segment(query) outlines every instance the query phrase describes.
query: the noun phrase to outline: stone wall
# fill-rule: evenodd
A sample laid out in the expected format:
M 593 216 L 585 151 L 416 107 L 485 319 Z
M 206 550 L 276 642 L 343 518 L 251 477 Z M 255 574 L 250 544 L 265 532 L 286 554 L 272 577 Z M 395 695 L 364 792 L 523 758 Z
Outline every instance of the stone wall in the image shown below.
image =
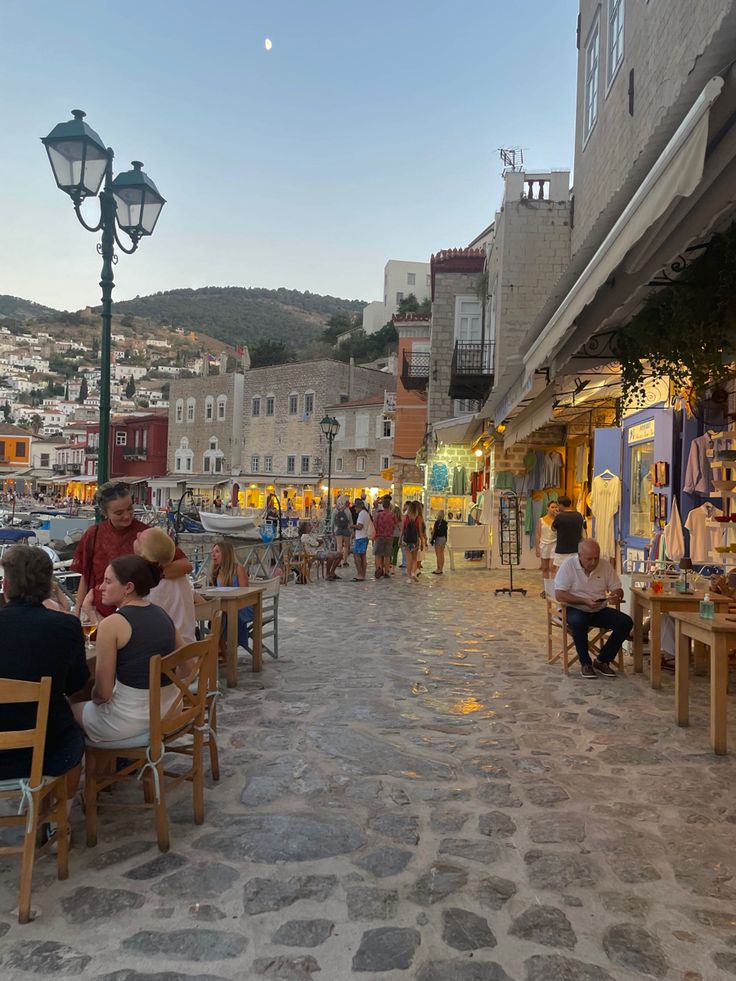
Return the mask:
M 431 355 L 430 377 L 428 392 L 428 420 L 430 424 L 444 419 L 451 418 L 454 414 L 454 404 L 448 393 L 450 384 L 451 366 L 454 348 L 456 297 L 467 296 L 477 300 L 480 273 L 474 272 L 468 273 L 438 270 L 435 275 L 434 293 L 432 308 Z
M 218 449 L 224 453 L 223 474 L 228 475 L 240 468 L 243 410 L 243 374 L 232 373 L 201 378 L 171 380 L 168 423 L 167 468 L 170 473 L 175 472 L 175 456 L 183 437 L 188 441 L 189 449 L 193 451 L 192 473 L 203 474 L 203 456 L 213 436 L 218 440 Z M 218 418 L 217 399 L 224 395 L 227 400 L 224 420 Z M 195 402 L 193 422 L 187 421 L 187 401 L 193 398 Z M 211 420 L 206 417 L 207 397 L 213 398 L 213 411 Z M 183 421 L 177 422 L 177 403 L 183 399 Z

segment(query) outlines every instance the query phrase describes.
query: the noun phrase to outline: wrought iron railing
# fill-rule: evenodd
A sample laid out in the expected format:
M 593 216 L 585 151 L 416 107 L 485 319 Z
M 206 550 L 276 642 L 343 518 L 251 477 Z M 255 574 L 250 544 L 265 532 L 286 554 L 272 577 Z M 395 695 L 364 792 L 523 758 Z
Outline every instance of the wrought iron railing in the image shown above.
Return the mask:
M 420 352 L 416 353 L 404 353 L 403 358 L 401 378 L 403 386 L 408 389 L 413 389 L 424 388 L 428 383 L 430 371 L 430 356 L 429 352 Z

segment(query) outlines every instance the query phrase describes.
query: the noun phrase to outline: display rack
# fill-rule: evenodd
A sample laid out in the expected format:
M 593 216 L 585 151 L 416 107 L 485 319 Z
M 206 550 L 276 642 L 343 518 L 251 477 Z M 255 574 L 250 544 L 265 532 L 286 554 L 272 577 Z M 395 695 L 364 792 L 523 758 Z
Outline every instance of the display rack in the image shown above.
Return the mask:
M 711 555 L 714 564 L 722 566 L 727 572 L 736 566 L 736 505 L 736 451 L 734 447 L 736 440 L 736 432 L 726 431 L 710 434 L 713 441 L 729 442 L 729 449 L 720 448 L 716 450 L 710 460 L 714 481 L 720 485 L 711 493 L 710 497 L 721 497 L 723 504 L 723 517 L 731 520 L 721 521 L 709 520 L 706 525 L 721 532 L 721 547 L 730 551 L 719 552 L 713 551 Z
M 512 594 L 519 593 L 526 595 L 526 589 L 513 586 L 513 568 L 519 565 L 521 553 L 521 528 L 519 504 L 519 500 L 516 494 L 512 492 L 506 492 L 499 498 L 499 545 L 501 565 L 507 565 L 509 569 L 509 586 L 495 589 L 495 594 L 504 593 Z

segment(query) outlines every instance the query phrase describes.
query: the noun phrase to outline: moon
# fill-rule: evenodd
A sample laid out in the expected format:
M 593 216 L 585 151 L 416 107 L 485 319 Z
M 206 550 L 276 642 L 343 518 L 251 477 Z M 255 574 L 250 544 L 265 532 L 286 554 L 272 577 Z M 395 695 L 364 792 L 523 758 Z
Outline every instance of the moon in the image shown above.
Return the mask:
M 264 42 L 264 46 L 265 50 L 270 51 L 272 48 L 272 42 L 270 38 L 266 38 Z

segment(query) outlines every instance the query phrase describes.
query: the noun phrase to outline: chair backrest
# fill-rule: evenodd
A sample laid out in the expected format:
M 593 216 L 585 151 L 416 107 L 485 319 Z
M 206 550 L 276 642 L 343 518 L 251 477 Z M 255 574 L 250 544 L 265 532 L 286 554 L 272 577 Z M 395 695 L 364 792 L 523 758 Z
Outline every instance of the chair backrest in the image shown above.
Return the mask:
M 215 670 L 222 615 L 218 610 L 213 617 L 212 632 L 206 639 L 185 645 L 163 657 L 159 655 L 151 658 L 149 669 L 149 726 L 151 751 L 155 759 L 160 756 L 164 740 L 194 723 L 203 724 L 208 683 L 212 676 L 211 660 L 215 659 Z M 169 685 L 161 685 L 166 677 L 175 688 L 177 693 L 172 703 L 162 715 L 161 694 L 171 689 Z
M 30 786 L 39 787 L 43 773 L 43 763 L 49 705 L 52 683 L 52 678 L 45 676 L 38 682 L 21 681 L 12 679 L 0 679 L 0 704 L 37 703 L 36 722 L 34 729 L 0 732 L 0 750 L 32 748 L 32 757 L 30 775 Z
M 220 608 L 220 600 L 215 598 L 202 603 L 196 603 L 194 607 L 195 614 L 195 618 L 197 621 L 212 620 L 216 612 L 218 612 Z
M 279 594 L 281 584 L 280 579 L 271 578 L 267 580 L 253 580 L 259 584 L 265 583 L 265 587 L 262 592 L 262 600 L 270 599 Z

